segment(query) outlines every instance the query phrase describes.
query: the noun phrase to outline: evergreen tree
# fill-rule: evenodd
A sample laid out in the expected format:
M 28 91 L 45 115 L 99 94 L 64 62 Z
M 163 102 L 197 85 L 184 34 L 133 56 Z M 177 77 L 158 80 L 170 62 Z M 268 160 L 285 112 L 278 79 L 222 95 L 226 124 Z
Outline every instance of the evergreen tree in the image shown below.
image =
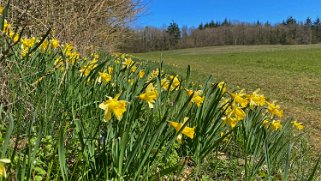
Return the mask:
M 224 26 L 230 26 L 231 25 L 230 21 L 226 18 L 225 18 L 221 25 Z
M 172 47 L 176 47 L 177 44 L 179 39 L 180 39 L 181 35 L 181 32 L 179 27 L 178 24 L 173 21 L 171 22 L 173 23 L 169 23 L 171 24 L 167 27 L 167 31 L 165 31 L 169 34 L 170 42 L 170 43 Z
M 216 27 L 214 21 L 212 19 L 209 24 L 209 27 L 212 28 Z
M 291 16 L 286 20 L 286 25 L 295 25 L 296 24 L 296 20 Z
M 209 24 L 207 22 L 204 26 L 204 29 L 209 28 Z
M 305 22 L 304 24 L 306 27 L 310 27 L 311 29 L 312 25 L 312 21 L 310 17 L 308 17 Z

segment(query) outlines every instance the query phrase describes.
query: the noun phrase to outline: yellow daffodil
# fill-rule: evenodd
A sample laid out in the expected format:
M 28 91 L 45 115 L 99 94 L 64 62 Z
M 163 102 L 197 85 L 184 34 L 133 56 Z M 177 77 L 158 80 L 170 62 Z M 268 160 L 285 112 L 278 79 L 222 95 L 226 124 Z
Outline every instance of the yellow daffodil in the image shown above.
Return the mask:
M 19 39 L 20 38 L 18 33 L 15 32 L 10 30 L 9 35 L 11 39 L 15 42 L 17 42 Z
M 291 123 L 293 126 L 294 127 L 299 130 L 305 129 L 304 128 L 304 127 L 303 123 L 298 122 L 295 120 L 293 121 L 291 121 Z
M 150 83 L 146 88 L 145 93 L 143 93 L 139 95 L 139 99 L 143 100 L 147 102 L 149 106 L 149 108 L 154 108 L 154 107 L 153 103 L 154 104 L 158 96 L 158 92 L 156 88 Z
M 228 117 L 233 117 L 239 121 L 242 120 L 244 120 L 246 116 L 246 114 L 242 108 L 243 107 L 235 106 L 237 105 L 233 102 L 231 106 L 226 109 L 226 115 L 228 115 Z
M 195 128 L 193 128 L 185 126 L 181 132 L 181 133 L 190 138 L 193 139 L 195 135 Z M 172 122 L 171 120 L 169 123 L 177 132 L 182 128 L 185 123 L 189 118 L 185 117 L 184 119 L 184 123 Z
M 270 128 L 274 131 L 275 131 L 282 128 L 281 120 L 273 120 L 271 124 L 270 123 Z
M 182 141 L 182 136 L 183 138 L 182 134 L 179 134 L 176 139 L 178 142 L 179 143 L 183 142 Z
M 70 44 L 66 43 L 64 46 L 64 50 L 62 51 L 65 53 L 67 60 L 65 61 L 72 63 L 70 64 L 75 64 L 79 58 L 80 56 L 78 52 L 74 50 L 73 46 Z
M 131 67 L 131 72 L 133 72 L 134 73 L 137 69 L 137 67 L 135 65 Z
M 90 55 L 94 58 L 92 59 L 99 59 L 100 57 L 98 54 L 94 53 L 93 53 Z
M 80 56 L 78 52 L 74 51 L 70 52 L 69 51 L 67 55 L 66 53 L 67 59 L 67 61 L 71 63 L 71 64 L 75 64 L 79 58 Z
M 245 95 L 244 90 L 239 91 L 241 92 L 235 93 L 231 93 L 231 95 L 233 98 L 234 102 L 235 102 L 239 104 L 243 107 L 246 107 L 248 105 L 248 101 L 245 97 L 244 99 Z
M 86 65 L 82 67 L 81 66 L 80 72 L 81 72 L 83 76 L 87 77 L 93 69 L 97 67 L 98 66 L 97 63 L 98 61 L 95 59 L 94 59 L 91 61 Z
M 59 44 L 59 40 L 57 39 L 52 39 L 50 42 L 50 43 L 52 47 L 52 48 L 57 49 L 60 45 Z
M 170 91 L 177 90 L 179 89 L 180 83 L 179 79 L 175 76 L 171 76 L 173 75 L 170 76 L 167 78 L 162 79 L 161 82 L 162 87 L 164 90 L 168 90 L 170 82 L 171 84 Z
M 232 108 L 232 112 L 236 117 L 238 120 L 244 120 L 246 116 L 246 113 L 241 109 L 243 108 L 239 107 L 233 106 Z
M 282 116 L 283 118 L 283 110 L 281 110 L 279 105 L 276 105 L 273 101 L 273 103 L 266 102 L 268 106 L 268 109 L 270 113 L 277 116 L 281 118 Z
M 238 121 L 235 117 L 226 116 L 222 118 L 224 123 L 227 125 L 231 126 L 231 128 L 233 128 L 237 125 Z
M 41 51 L 44 53 L 47 49 L 49 45 L 49 42 L 46 40 L 44 40 L 42 44 L 40 46 Z
M 66 43 L 65 45 L 64 43 L 64 50 L 65 54 L 68 54 L 70 52 L 73 50 L 73 46 L 70 44 Z M 67 52 L 68 52 L 68 53 L 67 53 Z
M 122 100 L 118 100 L 119 95 L 118 95 L 114 98 L 110 97 L 98 106 L 102 109 L 105 110 L 104 117 L 104 121 L 107 122 L 112 118 L 112 113 L 114 114 L 117 119 L 118 120 L 120 121 L 122 119 L 123 115 L 126 111 L 126 109 L 127 101 Z
M 153 79 L 158 76 L 159 73 L 159 69 L 158 68 L 154 70 L 148 75 L 147 82 L 151 81 Z
M 107 70 L 108 73 L 111 74 L 113 73 L 113 67 L 108 67 Z
M 10 24 L 5 20 L 4 21 L 3 33 L 4 31 L 7 35 L 8 33 L 9 35 L 10 31 L 12 25 Z
M 0 177 L 7 177 L 6 173 L 6 169 L 5 168 L 4 163 L 10 163 L 10 160 L 8 159 L 0 159 Z
M 202 104 L 203 104 L 205 97 L 204 96 L 200 96 L 196 95 L 198 96 L 193 96 L 192 100 L 190 100 L 198 106 L 196 107 L 200 107 L 201 105 Z
M 29 48 L 33 47 L 37 40 L 35 37 L 30 38 L 29 39 L 27 38 L 22 38 L 21 40 L 23 47 L 28 48 Z
M 29 52 L 29 48 L 22 48 L 20 53 L 21 57 L 25 57 L 28 53 Z
M 268 128 L 270 123 L 270 121 L 268 120 L 263 120 L 262 125 L 266 128 Z
M 63 68 L 64 63 L 63 59 L 60 57 L 58 58 L 56 58 L 54 62 L 55 67 L 61 67 L 61 70 L 64 70 L 64 66 Z
M 191 102 L 196 104 L 198 108 L 199 107 L 202 105 L 200 104 L 203 104 L 205 97 L 206 96 L 202 96 L 203 92 L 202 90 L 195 91 L 187 89 L 186 91 L 187 91 L 188 96 L 191 96 L 193 93 L 193 96 L 191 100 Z
M 145 73 L 144 70 L 140 70 L 138 74 L 138 76 L 140 79 L 144 77 Z
M 101 83 L 106 83 L 110 82 L 112 78 L 111 75 L 105 72 L 100 72 L 98 73 L 99 75 L 97 79 L 97 82 L 99 83 L 103 82 Z
M 179 89 L 180 83 L 179 78 L 178 80 L 177 76 L 169 76 L 169 82 L 172 82 L 171 86 L 170 91 L 177 90 Z
M 223 95 L 226 91 L 226 85 L 224 81 L 221 82 L 220 83 L 219 81 L 218 86 L 222 93 Z
M 164 77 L 161 81 L 161 85 L 164 90 L 168 90 L 169 83 L 167 79 L 165 78 Z
M 255 106 L 259 105 L 257 106 L 262 106 L 264 105 L 266 101 L 264 95 L 262 95 L 258 94 L 259 90 L 258 88 L 256 91 L 255 91 L 251 94 L 247 96 L 249 100 L 250 104 L 251 107 Z
M 3 9 L 3 8 L 0 4 L 0 15 L 2 15 Z
M 127 67 L 131 66 L 134 62 L 134 60 L 133 62 L 131 58 L 125 58 L 125 62 L 124 60 L 123 64 L 126 68 Z

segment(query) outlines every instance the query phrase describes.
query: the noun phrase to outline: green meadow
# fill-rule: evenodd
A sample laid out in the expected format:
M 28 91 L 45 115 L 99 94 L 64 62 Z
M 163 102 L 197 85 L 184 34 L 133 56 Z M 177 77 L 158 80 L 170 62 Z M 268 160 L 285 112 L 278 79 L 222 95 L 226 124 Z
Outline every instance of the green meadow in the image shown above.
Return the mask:
M 315 144 L 316 148 L 320 148 L 319 139 L 321 135 L 320 131 L 321 113 L 321 45 L 271 45 L 249 46 L 219 46 L 163 51 L 134 54 L 138 57 L 148 61 L 157 62 L 162 62 L 170 67 L 174 71 L 182 72 L 186 70 L 187 65 L 191 65 L 192 74 L 191 78 L 195 81 L 201 82 L 207 79 L 211 75 L 218 81 L 224 81 L 231 85 L 238 86 L 247 90 L 255 90 L 260 87 L 261 92 L 267 97 L 277 101 L 285 110 L 285 115 L 294 117 L 306 124 L 306 130 L 310 135 L 311 142 Z
M 43 36 L 30 36 L 21 28 L 15 28 L 5 19 L 9 8 L 8 4 L 3 10 L 0 5 L 0 53 L 0 124 L 0 181 L 15 180 L 145 180 L 288 180 L 320 180 L 320 168 L 321 156 L 312 149 L 319 148 L 320 96 L 321 77 L 320 72 L 321 45 L 297 46 L 232 46 L 200 48 L 130 55 L 122 53 L 112 53 L 91 51 L 87 54 L 78 50 L 73 44 L 64 42 L 50 34 L 50 30 Z

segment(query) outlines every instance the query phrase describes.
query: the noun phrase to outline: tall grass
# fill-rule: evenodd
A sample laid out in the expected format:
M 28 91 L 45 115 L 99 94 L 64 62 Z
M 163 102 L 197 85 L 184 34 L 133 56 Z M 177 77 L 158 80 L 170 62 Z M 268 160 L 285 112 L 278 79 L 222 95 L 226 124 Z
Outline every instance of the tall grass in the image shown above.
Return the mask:
M 219 177 L 245 180 L 262 179 L 313 179 L 317 174 L 318 162 L 311 166 L 307 145 L 300 131 L 302 125 L 289 119 L 282 119 L 282 110 L 276 105 L 257 92 L 251 93 L 229 87 L 224 83 L 214 83 L 210 77 L 204 85 L 195 85 L 189 81 L 190 71 L 188 66 L 185 77 L 167 74 L 161 65 L 155 70 L 149 69 L 147 65 L 125 54 L 93 54 L 86 57 L 81 57 L 70 44 L 63 44 L 50 36 L 49 32 L 40 38 L 25 37 L 19 29 L 15 31 L 4 19 L 7 9 L 5 7 L 1 25 L 1 73 L 3 89 L 7 90 L 1 99 L 0 113 L 1 127 L 0 138 L 1 148 L 0 172 L 3 180 L 142 180 L 181 179 L 186 176 L 190 179 L 199 179 L 210 173 L 202 173 L 202 168 L 209 160 L 213 161 L 218 160 L 217 153 L 223 153 L 229 156 L 229 160 L 239 159 L 244 161 L 244 167 L 239 167 L 241 174 L 237 178 L 232 175 L 224 175 Z M 187 170 L 193 170 L 188 175 Z

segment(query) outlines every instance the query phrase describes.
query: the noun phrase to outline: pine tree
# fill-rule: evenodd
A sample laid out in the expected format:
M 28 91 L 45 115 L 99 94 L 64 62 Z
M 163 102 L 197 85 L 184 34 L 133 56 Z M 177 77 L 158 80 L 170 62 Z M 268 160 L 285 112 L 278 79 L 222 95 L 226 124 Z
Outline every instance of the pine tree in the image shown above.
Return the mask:
M 312 43 L 319 43 L 321 40 L 321 22 L 320 18 L 318 18 L 313 22 L 312 29 Z
M 224 26 L 230 26 L 231 25 L 230 21 L 226 18 L 225 18 L 221 25 Z
M 173 23 L 169 23 L 171 24 L 167 27 L 167 31 L 166 32 L 168 33 L 170 40 L 171 47 L 176 47 L 179 39 L 181 38 L 181 32 L 179 27 L 178 24 L 173 21 L 171 22 Z

